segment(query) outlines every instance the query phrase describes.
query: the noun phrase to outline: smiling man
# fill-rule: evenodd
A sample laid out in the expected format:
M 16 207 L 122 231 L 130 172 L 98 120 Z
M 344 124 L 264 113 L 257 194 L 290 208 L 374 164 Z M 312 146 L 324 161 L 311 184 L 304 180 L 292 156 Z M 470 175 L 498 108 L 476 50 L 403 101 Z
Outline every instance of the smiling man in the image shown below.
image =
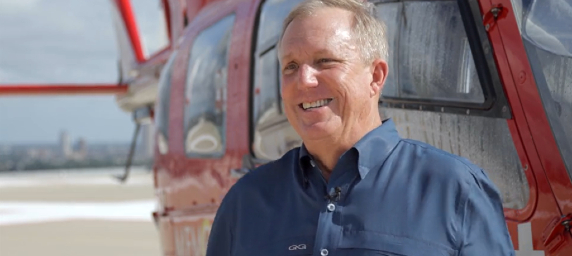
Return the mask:
M 286 17 L 278 52 L 282 73 L 282 94 L 284 109 L 289 121 L 303 140 L 303 145 L 285 154 L 282 158 L 260 167 L 246 175 L 235 184 L 222 202 L 212 227 L 207 252 L 208 256 L 236 255 L 245 256 L 268 255 L 407 255 L 457 255 L 466 256 L 499 255 L 515 255 L 504 218 L 502 204 L 497 190 L 482 170 L 465 159 L 450 154 L 423 143 L 400 138 L 391 119 L 382 122 L 378 110 L 378 102 L 388 70 L 387 59 L 387 41 L 383 25 L 371 15 L 368 5 L 356 0 L 310 0 L 302 3 Z

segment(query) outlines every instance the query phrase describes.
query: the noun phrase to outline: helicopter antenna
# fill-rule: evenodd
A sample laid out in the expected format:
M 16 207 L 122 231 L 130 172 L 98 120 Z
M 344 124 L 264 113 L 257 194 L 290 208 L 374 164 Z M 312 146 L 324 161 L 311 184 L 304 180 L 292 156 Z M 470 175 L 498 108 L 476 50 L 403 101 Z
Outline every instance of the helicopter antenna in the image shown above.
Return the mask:
M 140 123 L 136 123 L 136 125 L 131 144 L 129 153 L 125 167 L 125 171 L 124 171 L 123 175 L 120 175 L 114 176 L 116 179 L 122 183 L 126 183 L 125 182 L 129 176 L 130 172 L 130 168 L 132 164 L 133 159 L 137 141 L 141 125 Z

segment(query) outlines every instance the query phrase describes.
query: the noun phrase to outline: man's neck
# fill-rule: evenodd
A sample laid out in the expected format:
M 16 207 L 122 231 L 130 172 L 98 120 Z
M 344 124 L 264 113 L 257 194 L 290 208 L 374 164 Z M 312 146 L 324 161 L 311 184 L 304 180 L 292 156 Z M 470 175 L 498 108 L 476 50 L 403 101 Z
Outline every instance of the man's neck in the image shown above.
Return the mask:
M 362 122 L 358 125 L 351 127 L 351 130 L 346 131 L 342 131 L 338 134 L 314 141 L 303 141 L 306 148 L 316 161 L 325 179 L 328 180 L 341 155 L 351 148 L 362 138 L 371 131 L 381 125 L 381 119 L 379 118 L 373 118 L 368 122 Z

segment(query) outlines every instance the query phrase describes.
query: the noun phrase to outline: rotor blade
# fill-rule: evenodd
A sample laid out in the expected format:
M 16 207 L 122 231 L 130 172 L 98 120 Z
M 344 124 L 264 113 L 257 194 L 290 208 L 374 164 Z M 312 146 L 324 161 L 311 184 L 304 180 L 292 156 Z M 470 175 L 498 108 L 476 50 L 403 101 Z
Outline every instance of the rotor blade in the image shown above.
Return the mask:
M 124 84 L 0 84 L 0 96 L 29 95 L 54 95 L 77 94 L 122 94 L 128 92 L 128 86 Z

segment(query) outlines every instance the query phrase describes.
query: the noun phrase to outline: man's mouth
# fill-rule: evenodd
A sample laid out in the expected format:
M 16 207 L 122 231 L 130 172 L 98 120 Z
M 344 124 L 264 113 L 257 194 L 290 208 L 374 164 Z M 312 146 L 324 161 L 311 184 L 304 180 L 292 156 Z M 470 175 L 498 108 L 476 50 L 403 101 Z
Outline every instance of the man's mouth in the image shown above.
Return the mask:
M 316 100 L 318 101 L 310 102 L 306 102 L 299 104 L 300 107 L 304 110 L 305 110 L 322 107 L 327 105 L 334 99 L 330 98 L 327 98 L 329 99 Z

